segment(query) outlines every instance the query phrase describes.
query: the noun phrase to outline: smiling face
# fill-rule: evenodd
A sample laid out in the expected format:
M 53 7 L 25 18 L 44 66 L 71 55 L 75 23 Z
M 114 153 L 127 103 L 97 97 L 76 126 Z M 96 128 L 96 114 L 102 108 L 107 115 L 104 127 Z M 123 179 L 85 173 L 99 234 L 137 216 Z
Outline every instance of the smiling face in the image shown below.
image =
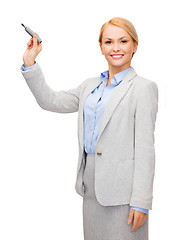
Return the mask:
M 132 38 L 125 30 L 120 27 L 110 24 L 105 28 L 103 32 L 102 39 L 102 44 L 100 44 L 101 51 L 102 53 L 105 57 L 108 62 L 109 69 L 114 75 L 118 72 L 122 71 L 130 67 L 133 52 L 135 53 L 137 50 L 137 44 L 133 42 Z

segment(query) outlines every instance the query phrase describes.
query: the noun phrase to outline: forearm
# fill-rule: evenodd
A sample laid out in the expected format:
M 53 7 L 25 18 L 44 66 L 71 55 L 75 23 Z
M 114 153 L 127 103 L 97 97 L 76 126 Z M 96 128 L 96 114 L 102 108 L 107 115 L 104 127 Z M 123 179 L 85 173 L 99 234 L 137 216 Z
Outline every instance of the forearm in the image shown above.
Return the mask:
M 21 68 L 21 71 L 31 91 L 36 99 L 36 100 L 40 107 L 46 110 L 54 112 L 63 113 L 67 113 L 74 112 L 78 111 L 79 102 L 80 86 L 77 87 L 79 88 L 69 90 L 67 91 L 59 91 L 57 92 L 51 89 L 47 84 L 45 80 L 45 78 L 39 64 L 37 64 L 37 65 L 29 70 L 25 71 L 24 72 Z

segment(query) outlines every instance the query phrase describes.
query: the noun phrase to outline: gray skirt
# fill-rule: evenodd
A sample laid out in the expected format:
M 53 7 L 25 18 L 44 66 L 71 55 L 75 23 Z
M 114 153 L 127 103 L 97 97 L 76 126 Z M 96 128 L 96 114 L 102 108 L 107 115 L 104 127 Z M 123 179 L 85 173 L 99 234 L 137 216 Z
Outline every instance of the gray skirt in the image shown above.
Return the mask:
M 85 163 L 86 161 L 85 168 L 83 178 L 84 185 L 84 189 L 85 193 L 83 199 L 83 222 L 84 240 L 148 240 L 148 220 L 149 216 L 147 215 L 145 223 L 142 226 L 131 232 L 131 229 L 133 225 L 133 219 L 131 224 L 127 224 L 127 222 L 129 215 L 130 208 L 129 204 L 113 206 L 103 206 L 97 201 L 94 190 L 94 165 L 95 161 L 94 154 L 87 154 Z

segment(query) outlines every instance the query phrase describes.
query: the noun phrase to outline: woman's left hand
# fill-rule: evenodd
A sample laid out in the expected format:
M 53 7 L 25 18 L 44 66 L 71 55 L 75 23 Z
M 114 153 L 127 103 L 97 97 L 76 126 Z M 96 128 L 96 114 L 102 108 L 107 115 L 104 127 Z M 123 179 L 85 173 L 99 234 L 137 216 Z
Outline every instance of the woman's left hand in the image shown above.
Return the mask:
M 146 219 L 147 215 L 148 214 L 132 209 L 130 209 L 129 217 L 128 220 L 127 224 L 130 224 L 132 221 L 134 215 L 134 219 L 133 226 L 131 229 L 131 233 L 132 232 L 137 229 L 137 228 L 142 226 L 144 223 Z

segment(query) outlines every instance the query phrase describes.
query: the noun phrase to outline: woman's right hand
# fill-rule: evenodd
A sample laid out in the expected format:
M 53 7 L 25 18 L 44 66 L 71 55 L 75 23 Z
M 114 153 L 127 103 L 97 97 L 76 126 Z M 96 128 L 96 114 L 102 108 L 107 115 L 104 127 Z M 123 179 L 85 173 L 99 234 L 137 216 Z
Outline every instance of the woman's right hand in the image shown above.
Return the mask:
M 29 67 L 35 64 L 35 59 L 42 49 L 42 42 L 40 43 L 39 44 L 36 37 L 34 34 L 33 38 L 31 38 L 27 44 L 27 48 L 23 56 L 23 59 L 25 67 Z M 39 35 L 35 32 L 38 37 Z

